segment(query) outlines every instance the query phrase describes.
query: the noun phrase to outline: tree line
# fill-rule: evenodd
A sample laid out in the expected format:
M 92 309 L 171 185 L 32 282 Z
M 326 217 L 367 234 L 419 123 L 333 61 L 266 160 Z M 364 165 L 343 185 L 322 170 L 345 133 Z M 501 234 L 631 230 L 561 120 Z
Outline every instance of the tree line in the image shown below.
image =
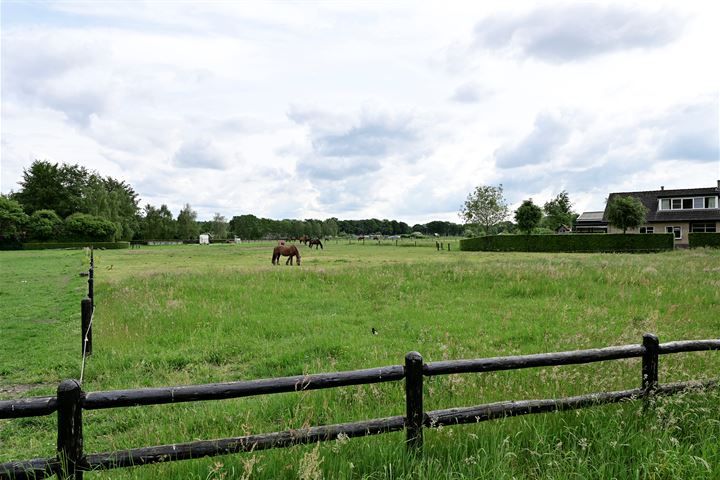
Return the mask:
M 234 216 L 229 221 L 217 212 L 210 221 L 198 221 L 196 212 L 186 203 L 176 217 L 166 205 L 155 206 L 148 204 L 141 208 L 138 195 L 129 184 L 79 166 L 36 160 L 23 173 L 19 190 L 6 195 L 0 195 L 0 242 L 41 241 L 96 241 L 197 240 L 199 233 L 208 233 L 218 240 L 236 237 L 247 239 L 269 239 L 295 237 L 303 235 L 314 237 L 330 237 L 350 235 L 408 235 L 414 232 L 430 235 L 457 236 L 466 233 L 466 226 L 446 221 L 432 221 L 426 224 L 409 225 L 400 221 L 383 219 L 341 220 L 337 218 L 296 220 L 292 219 L 274 220 L 249 214 Z

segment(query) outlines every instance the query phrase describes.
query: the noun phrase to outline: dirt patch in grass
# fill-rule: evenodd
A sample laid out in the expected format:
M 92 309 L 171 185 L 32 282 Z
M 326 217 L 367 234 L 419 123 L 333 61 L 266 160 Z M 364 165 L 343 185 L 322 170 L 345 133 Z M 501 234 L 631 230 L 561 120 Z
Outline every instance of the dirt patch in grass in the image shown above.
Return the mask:
M 0 396 L 16 397 L 38 388 L 43 387 L 51 386 L 51 384 L 45 383 L 34 383 L 30 384 L 22 384 L 0 385 Z

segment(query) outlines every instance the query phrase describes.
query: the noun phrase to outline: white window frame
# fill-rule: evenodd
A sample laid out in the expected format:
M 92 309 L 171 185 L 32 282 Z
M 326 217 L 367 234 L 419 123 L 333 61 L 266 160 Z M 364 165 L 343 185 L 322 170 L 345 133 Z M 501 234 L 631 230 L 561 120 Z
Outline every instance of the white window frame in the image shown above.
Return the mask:
M 706 196 L 686 197 L 682 197 L 662 198 L 658 199 L 658 210 L 661 211 L 694 210 L 718 209 L 720 204 L 720 196 Z M 715 207 L 704 207 L 710 198 L 714 199 Z M 683 203 L 688 200 L 692 202 L 692 208 L 683 208 Z M 695 201 L 701 199 L 702 199 L 702 207 L 695 207 Z M 663 201 L 669 202 L 669 208 L 663 208 Z M 679 202 L 679 207 L 674 206 L 674 202 Z
M 643 234 L 654 234 L 654 226 L 642 226 L 644 227 L 640 227 L 640 233 Z
M 674 235 L 674 239 L 677 240 L 682 240 L 682 227 L 680 226 L 666 226 L 665 230 L 667 234 L 668 233 L 673 233 Z

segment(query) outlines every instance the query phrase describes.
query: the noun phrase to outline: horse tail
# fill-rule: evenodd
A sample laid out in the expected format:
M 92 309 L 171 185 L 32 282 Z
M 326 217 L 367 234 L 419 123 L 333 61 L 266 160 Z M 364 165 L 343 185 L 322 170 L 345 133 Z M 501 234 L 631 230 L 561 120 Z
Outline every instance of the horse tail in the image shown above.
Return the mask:
M 322 242 L 319 240 L 318 241 L 319 245 L 321 249 L 324 249 L 323 246 Z

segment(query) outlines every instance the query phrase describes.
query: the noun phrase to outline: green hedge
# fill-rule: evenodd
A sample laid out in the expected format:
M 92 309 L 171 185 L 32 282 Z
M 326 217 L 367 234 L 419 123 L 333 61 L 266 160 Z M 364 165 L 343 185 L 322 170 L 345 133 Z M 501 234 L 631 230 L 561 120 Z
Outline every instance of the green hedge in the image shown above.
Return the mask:
M 63 249 L 74 248 L 82 248 L 91 246 L 98 249 L 125 249 L 129 248 L 130 244 L 129 242 L 32 242 L 30 243 L 23 243 L 21 247 L 25 250 Z
M 497 235 L 460 240 L 460 250 L 467 251 L 518 251 L 541 252 L 642 252 L 668 250 L 672 250 L 674 246 L 673 234 L 665 233 L 661 234 L 574 234 L 552 235 Z
M 720 248 L 720 233 L 695 233 L 691 232 L 689 235 L 689 245 L 691 248 L 702 247 Z

